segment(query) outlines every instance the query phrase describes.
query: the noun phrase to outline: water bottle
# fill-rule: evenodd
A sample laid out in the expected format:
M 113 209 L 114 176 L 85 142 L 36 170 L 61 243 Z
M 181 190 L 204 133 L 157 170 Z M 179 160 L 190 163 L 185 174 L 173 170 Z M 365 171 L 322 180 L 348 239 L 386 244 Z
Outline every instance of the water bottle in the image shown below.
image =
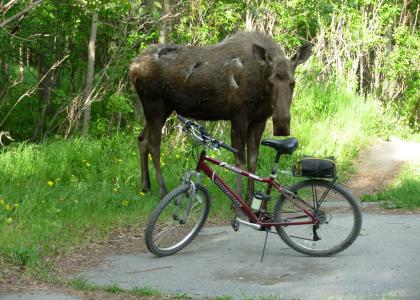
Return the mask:
M 251 207 L 254 211 L 259 211 L 260 207 L 261 207 L 262 201 L 264 197 L 262 193 L 261 192 L 257 191 L 254 195 L 252 202 Z

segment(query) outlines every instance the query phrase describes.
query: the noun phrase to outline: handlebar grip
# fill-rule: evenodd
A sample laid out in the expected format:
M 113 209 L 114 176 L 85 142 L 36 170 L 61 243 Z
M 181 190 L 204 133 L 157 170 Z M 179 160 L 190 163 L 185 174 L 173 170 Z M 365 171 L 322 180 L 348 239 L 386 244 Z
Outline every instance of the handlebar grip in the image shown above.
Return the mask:
M 239 152 L 238 150 L 229 145 L 224 143 L 225 142 L 221 142 L 220 145 L 222 147 L 236 154 Z

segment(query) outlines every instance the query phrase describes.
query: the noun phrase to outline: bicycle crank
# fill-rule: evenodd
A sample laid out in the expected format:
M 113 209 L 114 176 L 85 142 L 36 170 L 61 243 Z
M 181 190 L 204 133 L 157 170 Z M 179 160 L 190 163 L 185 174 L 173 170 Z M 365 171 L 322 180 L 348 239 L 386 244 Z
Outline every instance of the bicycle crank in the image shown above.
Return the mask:
M 231 225 L 233 229 L 235 232 L 239 230 L 240 225 L 239 221 L 235 218 L 231 220 Z

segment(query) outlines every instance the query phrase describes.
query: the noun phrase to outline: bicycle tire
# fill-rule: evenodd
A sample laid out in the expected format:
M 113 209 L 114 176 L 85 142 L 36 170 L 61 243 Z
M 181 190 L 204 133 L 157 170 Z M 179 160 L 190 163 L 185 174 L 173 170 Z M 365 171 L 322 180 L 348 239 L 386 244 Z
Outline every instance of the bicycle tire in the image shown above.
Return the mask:
M 171 255 L 179 251 L 188 245 L 195 237 L 204 225 L 209 213 L 211 200 L 207 189 L 200 185 L 196 185 L 197 189 L 193 200 L 195 204 L 190 204 L 189 194 L 190 184 L 185 183 L 176 188 L 165 196 L 153 212 L 146 227 L 145 234 L 145 240 L 148 250 L 155 255 L 159 257 Z M 171 229 L 166 233 L 169 233 L 168 238 L 174 240 L 167 245 L 163 245 L 164 241 L 158 241 L 161 236 L 159 231 L 163 224 L 169 226 L 174 225 L 176 229 L 180 229 L 182 233 L 177 233 Z M 191 214 L 196 205 L 202 205 L 197 220 L 192 218 Z M 188 210 L 186 220 L 179 219 L 179 209 L 186 211 L 183 206 L 187 205 L 186 209 Z M 188 209 L 188 205 L 190 205 L 191 209 Z M 171 211 L 167 209 L 175 209 Z M 190 225 L 189 221 L 192 221 Z
M 309 195 L 312 191 L 312 212 L 319 216 L 321 221 L 318 228 L 315 229 L 314 225 L 303 225 L 281 226 L 276 227 L 277 232 L 283 241 L 293 249 L 303 254 L 311 256 L 329 256 L 334 255 L 348 248 L 356 239 L 360 233 L 362 222 L 362 215 L 357 201 L 353 195 L 343 187 L 337 184 L 324 180 L 311 179 L 294 184 L 289 190 L 305 201 L 310 201 Z M 305 217 L 303 213 L 286 197 L 282 196 L 276 204 L 274 211 L 274 218 L 276 222 L 286 222 L 292 219 L 303 221 Z M 317 190 L 325 192 L 325 198 L 320 205 L 317 209 L 315 203 L 318 202 L 317 195 Z M 327 246 L 327 237 L 331 240 L 334 236 L 339 238 L 339 243 L 333 242 L 331 246 Z M 342 239 L 338 234 L 338 230 L 349 230 Z M 295 232 L 300 232 L 298 236 Z

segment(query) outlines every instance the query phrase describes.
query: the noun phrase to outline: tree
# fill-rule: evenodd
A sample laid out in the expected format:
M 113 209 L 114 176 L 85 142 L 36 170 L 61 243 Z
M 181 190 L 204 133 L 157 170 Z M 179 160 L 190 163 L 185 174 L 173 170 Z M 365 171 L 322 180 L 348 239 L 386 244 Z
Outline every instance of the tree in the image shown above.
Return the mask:
M 86 86 L 84 94 L 83 122 L 82 133 L 83 135 L 87 135 L 89 130 L 91 117 L 91 113 L 92 93 L 93 89 L 92 89 L 94 77 L 95 52 L 96 37 L 97 33 L 98 21 L 98 13 L 93 11 L 92 18 L 90 36 L 88 48 L 88 67 L 86 79 Z

